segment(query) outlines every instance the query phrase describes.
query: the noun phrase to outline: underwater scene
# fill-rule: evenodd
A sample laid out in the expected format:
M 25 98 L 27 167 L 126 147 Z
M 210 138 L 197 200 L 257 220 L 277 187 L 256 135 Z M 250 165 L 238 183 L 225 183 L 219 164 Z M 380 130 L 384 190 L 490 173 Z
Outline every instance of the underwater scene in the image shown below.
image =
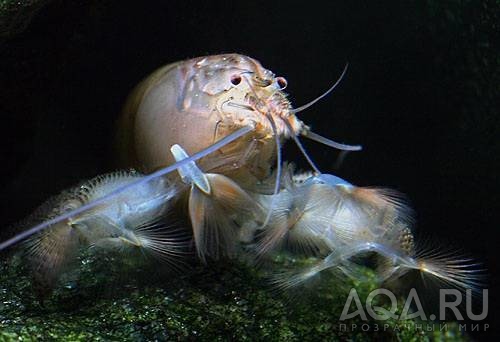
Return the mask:
M 498 234 L 500 145 L 499 138 L 500 60 L 499 1 L 339 1 L 310 3 L 296 2 L 106 1 L 0 0 L 1 109 L 3 134 L 0 248 L 0 341 L 187 341 L 328 341 L 347 340 L 450 341 L 489 340 L 497 335 Z

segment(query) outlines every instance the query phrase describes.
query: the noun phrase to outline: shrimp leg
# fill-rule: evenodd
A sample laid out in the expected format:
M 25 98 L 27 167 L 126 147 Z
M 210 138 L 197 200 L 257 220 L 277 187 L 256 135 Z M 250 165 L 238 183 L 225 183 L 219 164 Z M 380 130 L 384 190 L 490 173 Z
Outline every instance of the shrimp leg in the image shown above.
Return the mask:
M 238 244 L 239 226 L 238 221 L 255 219 L 259 217 L 262 210 L 249 194 L 244 191 L 239 185 L 227 177 L 219 174 L 209 173 L 203 173 L 193 161 L 179 167 L 178 171 L 183 181 L 191 186 L 189 197 L 189 212 L 196 246 L 199 257 L 204 261 L 207 255 L 217 260 L 220 256 L 234 256 Z M 173 145 L 171 151 L 177 162 L 184 160 L 189 156 L 179 145 Z
M 192 161 L 197 160 L 219 149 L 237 139 L 243 136 L 254 129 L 252 126 L 246 126 L 241 128 L 205 149 L 193 155 L 174 164 L 161 169 L 153 173 L 143 177 L 131 183 L 118 188 L 103 196 L 89 203 L 46 221 L 36 225 L 33 227 L 20 233 L 9 239 L 0 243 L 0 251 L 5 249 L 25 239 L 34 234 L 60 222 L 71 219 L 110 200 L 114 198 L 123 192 L 149 182 L 165 175 Z

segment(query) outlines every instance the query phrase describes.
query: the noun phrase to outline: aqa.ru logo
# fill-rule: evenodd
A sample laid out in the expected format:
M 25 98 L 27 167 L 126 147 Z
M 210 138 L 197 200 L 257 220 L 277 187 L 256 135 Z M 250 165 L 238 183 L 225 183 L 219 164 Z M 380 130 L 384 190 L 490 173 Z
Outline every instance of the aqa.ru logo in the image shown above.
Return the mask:
M 371 292 L 365 300 L 366 313 L 364 309 L 356 289 L 353 288 L 349 293 L 340 318 L 341 321 L 353 318 L 359 315 L 361 319 L 367 321 L 367 312 L 373 319 L 383 321 L 391 318 L 394 319 L 404 320 L 418 318 L 424 321 L 437 319 L 435 314 L 426 315 L 416 290 L 412 288 L 406 300 L 400 315 L 396 315 L 397 307 L 397 299 L 393 292 L 386 289 L 377 289 Z M 444 321 L 446 316 L 446 309 L 450 309 L 455 316 L 456 320 L 461 321 L 465 319 L 458 307 L 462 304 L 463 297 L 461 292 L 456 289 L 439 289 L 439 320 Z M 472 313 L 472 290 L 467 289 L 465 299 L 466 303 L 466 317 L 473 321 L 477 321 L 484 320 L 488 314 L 488 289 L 483 289 L 482 298 L 482 311 L 478 314 Z M 378 306 L 373 306 L 373 301 L 376 296 L 385 296 L 389 299 L 391 307 L 388 309 Z M 356 308 L 354 312 L 348 312 L 353 302 Z M 447 301 L 447 296 L 454 296 L 454 301 Z M 413 303 L 416 311 L 410 313 L 410 308 Z

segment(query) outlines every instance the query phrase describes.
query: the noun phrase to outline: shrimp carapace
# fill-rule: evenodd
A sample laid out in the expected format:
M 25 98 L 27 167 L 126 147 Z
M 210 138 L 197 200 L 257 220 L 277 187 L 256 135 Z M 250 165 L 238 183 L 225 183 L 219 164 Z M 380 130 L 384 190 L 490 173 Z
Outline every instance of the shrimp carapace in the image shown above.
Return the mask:
M 117 145 L 122 166 L 138 168 L 147 173 L 176 162 L 169 152 L 172 145 L 179 144 L 191 155 L 204 149 L 243 126 L 252 127 L 250 133 L 200 160 L 199 165 L 203 169 L 206 164 L 227 165 L 222 172 L 241 185 L 247 188 L 269 176 L 276 154 L 276 148 L 283 139 L 304 135 L 325 143 L 330 140 L 325 138 L 321 141 L 303 122 L 298 119 L 284 91 L 286 80 L 282 77 L 277 77 L 253 58 L 237 54 L 227 54 L 196 58 L 167 65 L 157 70 L 138 85 L 128 98 L 119 123 Z M 348 145 L 338 145 L 335 147 L 349 149 Z M 327 93 L 333 89 L 337 82 Z

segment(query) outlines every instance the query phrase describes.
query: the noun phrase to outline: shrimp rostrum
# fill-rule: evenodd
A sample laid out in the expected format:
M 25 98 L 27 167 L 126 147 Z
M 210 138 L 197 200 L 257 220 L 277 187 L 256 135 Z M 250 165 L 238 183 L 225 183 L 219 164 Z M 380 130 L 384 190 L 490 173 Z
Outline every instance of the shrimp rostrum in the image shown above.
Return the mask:
M 33 227 L 0 244 L 1 250 L 21 241 L 26 258 L 33 271 L 35 284 L 52 288 L 66 267 L 71 264 L 81 249 L 111 249 L 128 254 L 149 255 L 173 268 L 187 257 L 186 251 L 193 247 L 200 261 L 216 260 L 251 253 L 258 261 L 284 251 L 318 258 L 315 264 L 291 273 L 281 273 L 273 279 L 281 289 L 297 286 L 319 273 L 334 270 L 347 277 L 361 277 L 359 256 L 377 254 L 376 272 L 381 281 L 394 279 L 414 270 L 450 285 L 463 289 L 477 286 L 478 279 L 469 260 L 457 259 L 421 248 L 413 239 L 411 212 L 396 192 L 387 189 L 358 187 L 336 176 L 321 172 L 308 155 L 299 139 L 305 137 L 339 150 L 358 151 L 360 146 L 342 144 L 316 134 L 296 116 L 332 91 L 346 72 L 347 66 L 338 81 L 322 95 L 307 104 L 294 109 L 284 91 L 287 84 L 285 78 L 276 76 L 253 58 L 237 54 L 202 57 L 170 64 L 157 70 L 141 82 L 129 96 L 118 124 L 116 147 L 120 165 L 125 170 L 98 176 L 52 198 L 26 221 Z M 313 170 L 307 173 L 295 173 L 293 167 L 283 161 L 281 151 L 284 139 L 293 139 Z M 169 211 L 184 216 L 191 227 L 180 227 L 167 219 Z

